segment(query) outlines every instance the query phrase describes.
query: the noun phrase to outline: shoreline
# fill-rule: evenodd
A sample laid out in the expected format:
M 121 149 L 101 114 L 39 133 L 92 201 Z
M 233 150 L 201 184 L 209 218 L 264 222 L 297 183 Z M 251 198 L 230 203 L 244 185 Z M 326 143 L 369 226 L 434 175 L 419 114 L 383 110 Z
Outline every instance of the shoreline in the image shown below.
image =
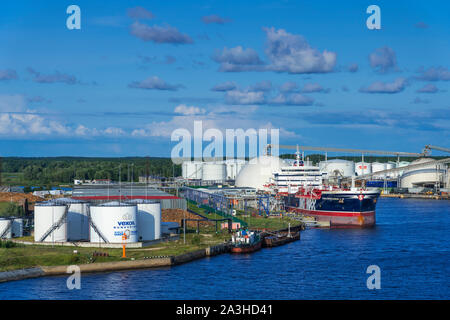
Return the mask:
M 97 273 L 117 271 L 144 269 L 151 268 L 170 267 L 179 265 L 203 258 L 217 255 L 229 252 L 231 244 L 227 243 L 220 244 L 186 253 L 180 255 L 160 258 L 120 261 L 95 263 L 89 264 L 83 264 L 77 265 L 82 273 Z M 70 265 L 62 265 L 58 266 L 43 266 L 0 272 L 0 283 L 50 276 L 70 275 L 72 273 L 67 273 L 67 267 Z

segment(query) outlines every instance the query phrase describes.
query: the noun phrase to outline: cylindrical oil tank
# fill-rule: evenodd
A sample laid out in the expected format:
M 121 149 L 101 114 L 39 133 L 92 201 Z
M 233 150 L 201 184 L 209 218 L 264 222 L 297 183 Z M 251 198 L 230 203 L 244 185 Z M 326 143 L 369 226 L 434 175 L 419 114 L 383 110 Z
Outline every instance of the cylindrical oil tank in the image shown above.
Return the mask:
M 386 163 L 374 162 L 372 164 L 372 172 L 374 173 L 385 170 L 386 168 Z M 379 175 L 375 175 L 372 177 L 376 178 L 381 179 L 385 177 L 384 173 Z
M 202 172 L 203 162 L 197 161 L 186 161 L 182 163 L 182 177 L 185 179 L 202 179 Z
M 139 199 L 136 199 L 129 202 L 137 205 L 137 221 L 138 241 L 145 241 L 156 240 L 161 238 L 161 205 L 159 202 L 155 201 Z
M 391 169 L 397 168 L 396 167 L 396 163 L 394 162 L 390 162 L 386 163 L 386 170 Z M 396 172 L 390 172 L 392 173 L 387 173 L 387 177 L 393 178 L 397 177 L 397 176 Z
M 355 164 L 355 172 L 357 176 L 363 175 L 364 174 L 368 174 L 372 173 L 372 168 L 370 163 L 364 162 L 359 162 Z
M 226 165 L 223 163 L 204 163 L 203 166 L 203 173 L 202 180 L 207 181 L 222 181 L 226 179 Z
M 10 239 L 12 236 L 12 220 L 7 218 L 0 218 L 0 237 L 1 235 L 3 239 Z
M 90 227 L 90 242 L 104 242 L 102 235 L 108 243 L 130 243 L 138 241 L 137 230 L 137 206 L 133 204 L 116 202 L 112 202 L 99 205 L 91 206 L 90 209 L 91 222 L 94 224 L 98 231 L 97 233 L 93 226 Z M 122 238 L 125 232 L 128 238 L 124 241 Z
M 21 218 L 13 218 L 12 221 L 12 237 L 23 237 L 23 219 Z
M 67 223 L 67 237 L 69 241 L 89 240 L 89 204 L 86 202 L 74 199 L 68 198 L 60 198 L 52 201 L 52 202 L 68 206 Z
M 349 161 L 340 159 L 332 159 L 334 160 L 322 161 L 319 163 L 319 167 L 322 172 L 326 172 L 328 177 L 349 177 L 354 175 L 355 171 L 355 165 L 353 161 Z
M 410 165 L 410 162 L 406 161 L 401 161 L 397 164 L 397 168 L 402 168 L 407 166 Z M 400 170 L 402 171 L 397 171 L 396 173 L 396 177 L 401 177 L 404 172 L 404 170 Z
M 35 205 L 34 216 L 34 238 L 36 242 L 41 241 L 41 239 L 45 234 L 48 231 L 57 223 L 62 219 L 66 212 L 67 208 L 65 205 L 56 204 L 54 203 L 48 202 L 46 203 L 39 203 Z M 67 242 L 67 219 L 62 222 L 60 226 L 52 231 L 43 241 L 46 242 Z

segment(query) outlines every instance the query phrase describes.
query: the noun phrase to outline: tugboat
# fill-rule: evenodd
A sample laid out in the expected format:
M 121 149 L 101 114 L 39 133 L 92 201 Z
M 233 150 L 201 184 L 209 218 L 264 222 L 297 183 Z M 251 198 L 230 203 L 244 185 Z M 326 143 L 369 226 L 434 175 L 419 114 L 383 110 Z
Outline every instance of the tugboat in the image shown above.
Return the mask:
M 259 233 L 247 231 L 249 230 L 244 229 L 237 232 L 236 234 L 232 235 L 232 244 L 231 253 L 249 253 L 254 252 L 261 249 L 262 245 L 262 240 Z

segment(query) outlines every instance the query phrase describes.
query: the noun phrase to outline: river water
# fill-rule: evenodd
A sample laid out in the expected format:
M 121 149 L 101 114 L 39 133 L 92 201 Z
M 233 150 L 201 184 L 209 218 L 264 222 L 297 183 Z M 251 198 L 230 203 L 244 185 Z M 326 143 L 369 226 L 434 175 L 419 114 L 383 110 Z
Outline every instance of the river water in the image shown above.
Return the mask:
M 450 201 L 399 199 L 381 198 L 377 206 L 377 226 L 370 229 L 310 229 L 301 233 L 301 240 L 278 248 L 267 249 L 248 255 L 236 255 L 226 254 L 200 260 L 170 268 L 142 270 L 81 275 L 81 290 L 68 290 L 66 284 L 67 277 L 47 277 L 0 284 L 0 300 L 7 299 L 448 299 L 450 295 L 450 249 Z M 380 289 L 369 290 L 366 283 L 369 276 L 366 272 L 369 265 L 377 265 L 380 269 Z

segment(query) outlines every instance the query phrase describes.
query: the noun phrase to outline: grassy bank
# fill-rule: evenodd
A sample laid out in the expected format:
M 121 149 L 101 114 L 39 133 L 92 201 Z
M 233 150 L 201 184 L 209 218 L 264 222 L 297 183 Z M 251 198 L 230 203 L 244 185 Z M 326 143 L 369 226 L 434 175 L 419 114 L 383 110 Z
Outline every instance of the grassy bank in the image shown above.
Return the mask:
M 297 226 L 301 224 L 299 221 L 292 219 L 288 217 L 270 217 L 272 218 L 257 216 L 253 217 L 249 215 L 246 216 L 238 213 L 236 217 L 247 223 L 249 228 L 256 229 L 265 229 L 276 230 L 288 228 L 289 223 L 291 227 Z M 195 205 L 189 202 L 188 203 L 188 208 L 210 219 L 222 219 L 223 217 L 219 215 L 214 213 L 210 213 L 206 210 L 202 208 L 199 208 Z
M 108 262 L 129 260 L 133 259 L 138 260 L 145 257 L 166 256 L 176 256 L 185 253 L 203 249 L 221 243 L 230 236 L 225 233 L 214 234 L 208 233 L 198 235 L 189 230 L 191 232 L 186 234 L 186 244 L 184 244 L 183 235 L 180 235 L 180 240 L 160 243 L 149 247 L 134 249 L 127 249 L 127 258 L 122 258 L 122 249 L 72 247 L 32 245 L 26 245 L 15 243 L 8 241 L 1 241 L 0 246 L 0 271 L 5 271 L 42 266 L 54 266 L 78 264 L 84 264 L 100 262 Z M 93 252 L 99 252 L 106 253 L 110 256 L 93 256 Z M 74 254 L 75 249 L 78 253 Z M 28 241 L 30 239 L 22 239 Z

